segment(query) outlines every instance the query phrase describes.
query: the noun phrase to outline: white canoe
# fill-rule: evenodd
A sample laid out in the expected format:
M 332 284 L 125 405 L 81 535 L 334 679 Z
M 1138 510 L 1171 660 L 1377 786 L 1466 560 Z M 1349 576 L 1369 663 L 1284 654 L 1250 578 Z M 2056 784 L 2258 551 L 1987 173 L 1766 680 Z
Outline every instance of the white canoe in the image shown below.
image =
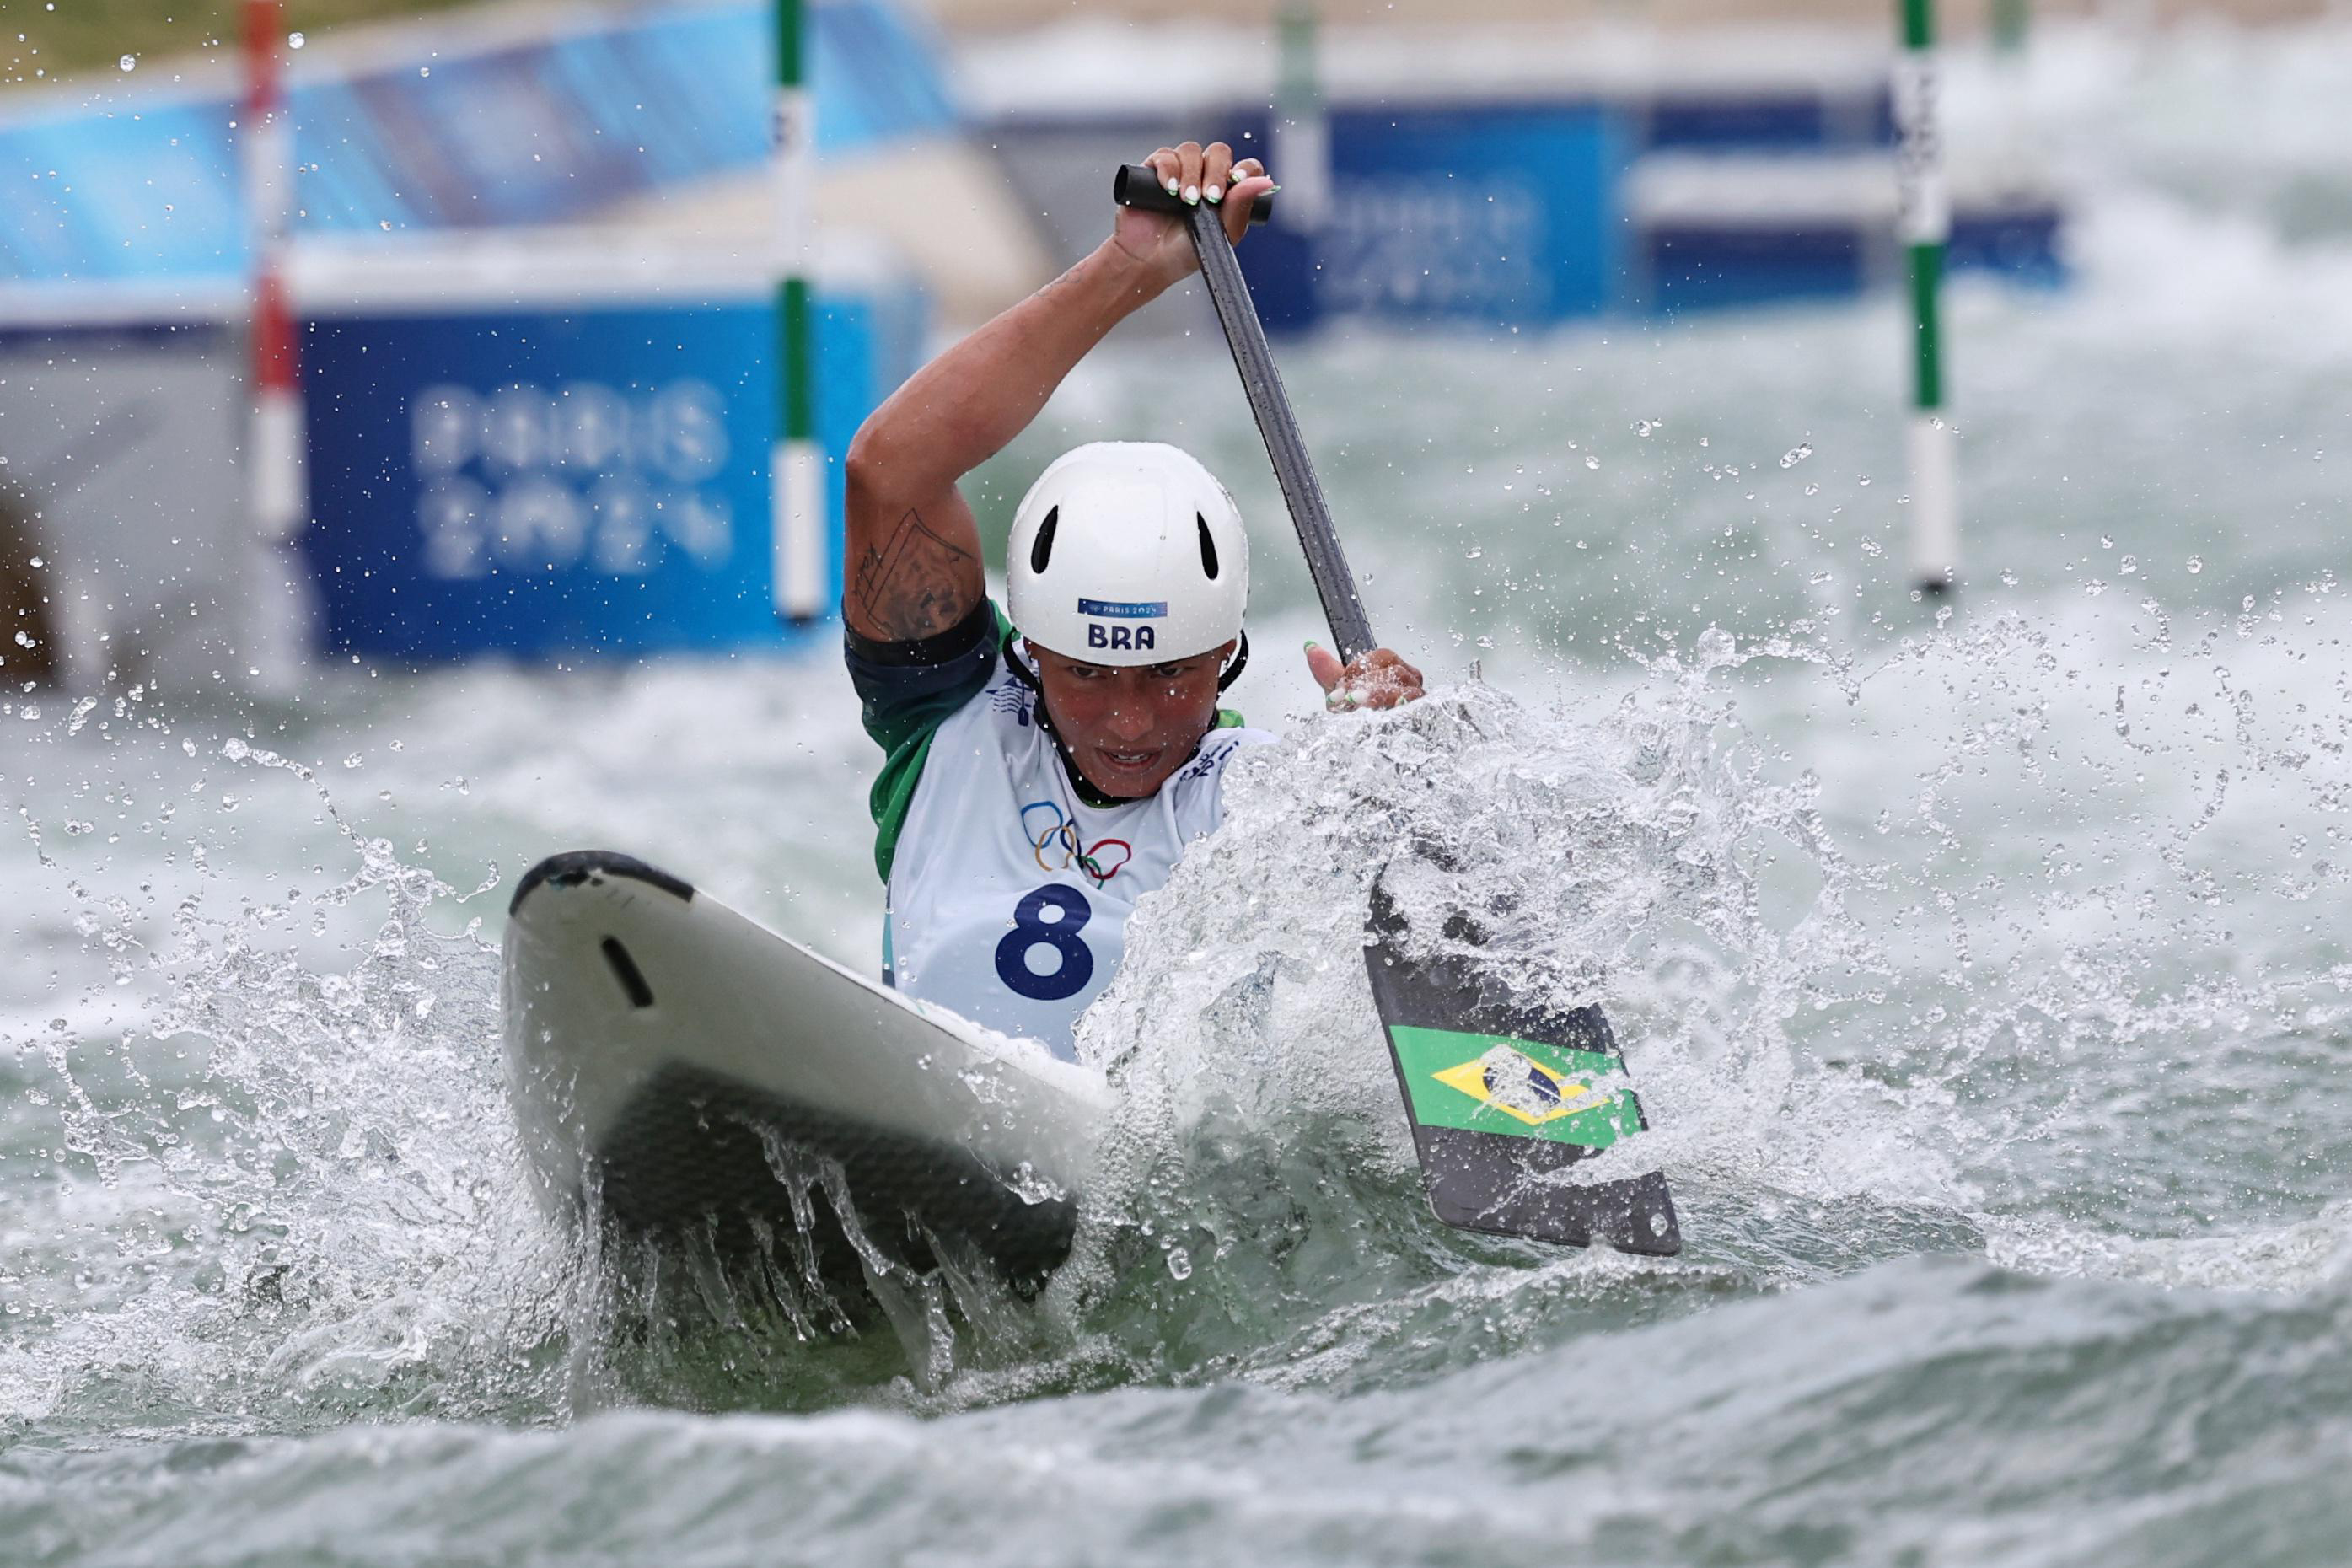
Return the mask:
M 1040 1045 L 990 1036 L 955 1015 L 907 998 L 760 926 L 676 878 L 622 854 L 590 850 L 556 856 L 531 868 L 514 893 L 503 950 L 506 1071 L 525 1150 L 550 1205 L 578 1206 L 593 1193 L 610 1217 L 643 1232 L 701 1227 L 714 1235 L 793 1231 L 795 1173 L 823 1167 L 845 1186 L 866 1237 L 900 1263 L 927 1268 L 935 1241 L 991 1260 L 1016 1288 L 1032 1291 L 1068 1253 L 1078 1192 L 1087 1177 L 1109 1100 L 1099 1074 L 1055 1058 Z

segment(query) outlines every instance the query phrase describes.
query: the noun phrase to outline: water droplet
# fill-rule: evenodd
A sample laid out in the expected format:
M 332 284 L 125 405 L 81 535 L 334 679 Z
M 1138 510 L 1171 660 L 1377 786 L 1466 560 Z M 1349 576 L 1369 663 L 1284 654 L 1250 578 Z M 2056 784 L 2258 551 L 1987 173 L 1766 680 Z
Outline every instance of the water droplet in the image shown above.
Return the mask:
M 1175 1247 L 1169 1249 L 1166 1255 L 1166 1263 L 1171 1277 L 1180 1281 L 1188 1279 L 1192 1270 L 1188 1249 L 1181 1247 Z
M 2097 596 L 2105 593 L 2108 585 L 2104 580 L 2093 579 L 2084 584 L 2085 592 L 2093 596 Z
M 429 66 L 423 66 L 419 68 L 419 73 L 420 78 L 429 78 L 430 74 L 430 69 Z
M 2137 566 L 2136 557 L 2130 554 L 2126 554 L 2119 560 L 2119 570 L 2124 574 L 2128 575 L 2137 574 Z
M 1784 469 L 1792 468 L 1812 455 L 1813 449 L 1809 443 L 1802 443 L 1783 455 L 1780 460 L 1780 465 Z
M 1598 469 L 1601 465 L 1598 457 L 1588 454 L 1584 459 L 1585 466 L 1590 469 Z
M 2192 574 L 2200 574 L 2203 569 L 2203 563 L 2200 557 L 2193 555 L 2186 563 L 2188 572 Z
M 127 73 L 132 71 L 136 66 L 136 59 L 134 56 L 128 54 L 121 56 L 118 63 L 121 70 Z
M 290 34 L 288 40 L 289 47 L 295 49 L 299 49 L 305 47 L 307 40 L 305 35 L 299 30 Z

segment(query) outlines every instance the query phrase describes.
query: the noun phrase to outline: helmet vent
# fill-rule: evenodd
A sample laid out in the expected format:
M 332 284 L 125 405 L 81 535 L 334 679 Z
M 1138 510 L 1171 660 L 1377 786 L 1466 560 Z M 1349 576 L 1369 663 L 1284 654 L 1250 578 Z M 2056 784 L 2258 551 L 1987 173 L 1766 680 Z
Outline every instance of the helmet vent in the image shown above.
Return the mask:
M 1203 515 L 1196 511 L 1196 518 L 1202 566 L 1207 578 L 1213 581 L 1219 575 L 1219 560 L 1212 535 Z
M 1030 566 L 1033 573 L 1043 574 L 1047 567 L 1057 527 L 1058 516 L 1058 505 L 1049 510 L 1041 521 L 1030 552 Z

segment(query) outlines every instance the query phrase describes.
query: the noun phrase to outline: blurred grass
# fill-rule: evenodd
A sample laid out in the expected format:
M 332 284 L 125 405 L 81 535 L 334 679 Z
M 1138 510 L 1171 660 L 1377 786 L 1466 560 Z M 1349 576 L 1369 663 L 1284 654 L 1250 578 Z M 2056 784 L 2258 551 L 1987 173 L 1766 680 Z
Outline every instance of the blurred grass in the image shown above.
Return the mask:
M 43 85 L 65 77 L 99 70 L 118 72 L 121 57 L 135 56 L 141 69 L 170 59 L 214 58 L 234 63 L 240 47 L 240 0 L 0 0 L 0 94 L 11 87 Z M 285 0 L 285 28 L 320 42 L 339 25 L 410 19 L 480 4 L 480 0 Z

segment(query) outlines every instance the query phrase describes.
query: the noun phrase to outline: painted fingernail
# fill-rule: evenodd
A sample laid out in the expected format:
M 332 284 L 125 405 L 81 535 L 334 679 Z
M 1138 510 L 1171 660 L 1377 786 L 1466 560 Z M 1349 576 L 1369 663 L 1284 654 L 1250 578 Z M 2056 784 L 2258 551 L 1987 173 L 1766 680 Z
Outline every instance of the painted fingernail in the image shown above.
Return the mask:
M 1166 187 L 1167 195 L 1175 195 L 1180 193 L 1180 184 L 1178 180 L 1172 177 L 1168 180 Z
M 1310 638 L 1305 642 L 1305 649 L 1311 652 L 1320 647 L 1317 640 Z
M 1278 192 L 1284 187 L 1278 184 L 1274 184 L 1269 186 L 1267 195 L 1271 195 Z
M 1206 186 L 1203 192 L 1204 198 L 1213 205 L 1222 203 L 1223 188 L 1215 184 Z
M 1198 205 L 1200 197 L 1200 192 L 1197 186 L 1188 186 L 1183 189 L 1182 198 L 1187 205 Z

